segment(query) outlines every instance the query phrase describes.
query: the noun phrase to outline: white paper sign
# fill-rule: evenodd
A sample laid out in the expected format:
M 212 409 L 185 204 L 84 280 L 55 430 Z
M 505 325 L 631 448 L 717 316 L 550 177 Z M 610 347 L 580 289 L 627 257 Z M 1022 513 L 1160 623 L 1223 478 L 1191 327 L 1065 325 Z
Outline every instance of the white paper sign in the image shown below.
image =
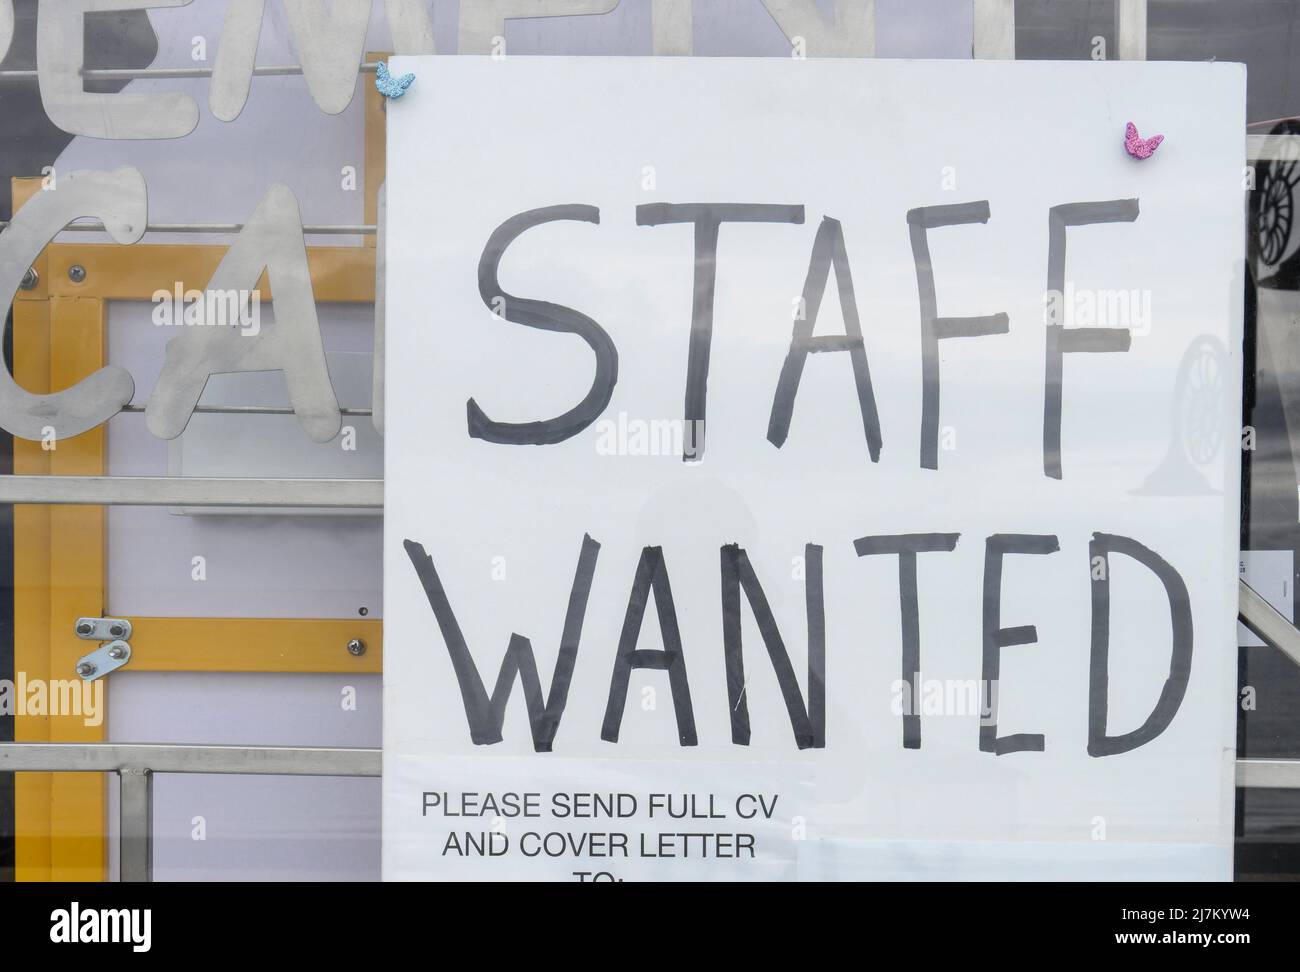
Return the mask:
M 384 868 L 387 878 L 608 880 L 1006 878 L 1224 879 L 1231 876 L 1240 407 L 1245 73 L 1238 64 L 512 58 L 395 58 L 418 82 L 388 109 Z M 1146 161 L 1125 153 L 1127 121 L 1166 140 Z

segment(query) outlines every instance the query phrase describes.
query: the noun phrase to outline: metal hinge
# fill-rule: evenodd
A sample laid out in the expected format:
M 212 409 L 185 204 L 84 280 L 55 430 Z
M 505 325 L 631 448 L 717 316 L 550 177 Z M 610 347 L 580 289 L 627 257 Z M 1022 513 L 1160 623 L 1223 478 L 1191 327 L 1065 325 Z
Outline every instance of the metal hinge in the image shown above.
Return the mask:
M 99 648 L 78 659 L 75 668 L 77 675 L 87 682 L 95 681 L 126 665 L 132 655 L 129 641 L 132 631 L 132 623 L 126 619 L 91 617 L 82 617 L 77 620 L 74 631 L 79 639 L 102 642 Z

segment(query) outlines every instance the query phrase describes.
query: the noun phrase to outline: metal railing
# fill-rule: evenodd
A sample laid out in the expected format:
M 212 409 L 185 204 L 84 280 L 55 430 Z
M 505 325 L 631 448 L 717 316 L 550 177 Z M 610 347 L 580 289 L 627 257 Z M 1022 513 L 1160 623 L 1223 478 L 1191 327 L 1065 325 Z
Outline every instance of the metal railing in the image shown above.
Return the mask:
M 39 743 L 0 743 L 0 772 L 117 772 L 119 779 L 119 879 L 124 882 L 152 881 L 152 787 L 155 773 L 362 777 L 380 777 L 382 752 L 377 749 L 252 747 L 231 746 Z
M 1243 625 L 1270 646 L 1286 655 L 1293 662 L 1300 666 L 1300 631 L 1295 626 L 1243 580 L 1239 584 L 1239 619 Z M 1238 759 L 1236 779 L 1238 786 L 1248 788 L 1300 789 L 1300 760 L 1276 759 Z
M 1296 664 L 1300 666 L 1300 631 L 1284 616 L 1242 579 L 1239 583 L 1239 619 L 1243 625 L 1269 645 L 1284 653 Z
M 383 480 L 210 478 L 163 477 L 0 475 L 0 504 L 69 505 L 217 506 L 344 508 L 383 508 Z

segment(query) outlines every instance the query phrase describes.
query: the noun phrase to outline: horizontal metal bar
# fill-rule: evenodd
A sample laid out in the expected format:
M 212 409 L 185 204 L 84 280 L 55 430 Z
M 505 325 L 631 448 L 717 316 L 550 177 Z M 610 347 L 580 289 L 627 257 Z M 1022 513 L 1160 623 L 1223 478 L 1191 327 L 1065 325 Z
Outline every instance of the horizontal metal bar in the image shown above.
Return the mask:
M 192 411 L 197 414 L 273 415 L 292 416 L 296 414 L 291 406 L 278 407 L 272 406 L 242 406 L 232 405 L 210 406 L 198 405 Z M 364 408 L 339 408 L 340 415 L 344 417 L 373 417 L 373 410 Z M 144 414 L 148 407 L 143 405 L 127 405 L 120 410 L 125 413 Z
M 0 475 L 0 504 L 226 507 L 303 507 L 329 509 L 383 509 L 383 480 L 317 479 L 232 479 L 206 478 L 55 476 Z
M 1296 664 L 1300 665 L 1300 631 L 1243 580 L 1239 580 L 1239 619 L 1246 627 L 1269 645 L 1284 653 Z
M 304 748 L 213 745 L 33 743 L 0 743 L 0 772 L 120 772 L 127 769 L 144 769 L 154 773 L 365 777 L 381 776 L 381 750 L 356 748 Z
M 1300 760 L 1264 759 L 1238 759 L 1236 763 L 1236 785 L 1243 788 L 1300 789 Z
M 154 68 L 124 69 L 83 69 L 81 73 L 82 80 L 99 81 L 127 80 L 198 79 L 212 77 L 213 68 Z M 303 72 L 301 65 L 271 65 L 267 66 L 255 66 L 252 71 L 253 76 L 301 76 Z M 35 80 L 39 78 L 39 70 L 32 69 L 0 70 L 0 82 Z M 363 62 L 359 67 L 358 74 L 374 74 L 377 67 L 377 62 Z
M 243 229 L 245 224 L 231 223 L 150 223 L 145 226 L 145 233 L 202 234 L 239 234 Z M 302 226 L 303 235 L 376 235 L 377 227 L 373 224 L 314 224 Z M 58 232 L 107 232 L 104 223 L 96 221 L 76 221 L 65 226 Z M 5 229 L 11 224 L 7 221 L 0 221 L 0 229 Z
M 0 772 L 120 772 L 124 770 L 144 768 L 153 773 L 245 775 L 380 777 L 383 757 L 381 749 L 259 747 L 151 744 L 0 743 Z M 1236 785 L 1248 788 L 1300 788 L 1300 760 L 1238 759 L 1236 765 Z

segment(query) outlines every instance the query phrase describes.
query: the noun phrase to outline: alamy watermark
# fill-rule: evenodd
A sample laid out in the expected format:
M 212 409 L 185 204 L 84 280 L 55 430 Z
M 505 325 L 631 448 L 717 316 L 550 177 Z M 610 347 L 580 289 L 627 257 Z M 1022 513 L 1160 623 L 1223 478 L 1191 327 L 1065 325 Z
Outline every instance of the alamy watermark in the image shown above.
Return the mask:
M 895 679 L 890 686 L 892 714 L 906 716 L 979 716 L 981 725 L 996 724 L 997 706 L 997 682 L 980 679 L 926 679 L 918 671 L 911 680 Z
M 619 412 L 616 419 L 603 419 L 597 422 L 596 453 L 603 456 L 675 456 L 693 458 L 702 453 L 704 440 L 704 422 L 679 419 L 648 419 L 630 418 L 626 412 Z
M 131 945 L 134 953 L 148 952 L 151 947 L 152 910 L 147 908 L 83 908 L 78 901 L 72 901 L 68 908 L 55 909 L 50 915 L 51 926 L 49 936 L 51 943 L 114 943 Z
M 1152 292 L 1148 290 L 1105 290 L 1076 288 L 1072 282 L 1066 282 L 1064 291 L 1050 290 L 1044 294 L 1045 322 L 1049 325 L 1072 327 L 1105 327 L 1127 329 L 1135 336 L 1145 336 L 1150 333 L 1152 316 Z
M 158 289 L 152 296 L 153 308 L 152 319 L 155 326 L 196 326 L 205 325 L 238 327 L 242 336 L 253 337 L 260 333 L 260 315 L 261 299 L 260 290 L 185 290 L 181 282 L 176 282 L 172 291 Z
M 0 678 L 0 716 L 19 717 L 80 717 L 87 728 L 101 726 L 104 718 L 104 680 L 87 681 L 77 678 L 63 680 L 55 679 L 30 678 L 23 672 L 18 672 L 14 680 Z

